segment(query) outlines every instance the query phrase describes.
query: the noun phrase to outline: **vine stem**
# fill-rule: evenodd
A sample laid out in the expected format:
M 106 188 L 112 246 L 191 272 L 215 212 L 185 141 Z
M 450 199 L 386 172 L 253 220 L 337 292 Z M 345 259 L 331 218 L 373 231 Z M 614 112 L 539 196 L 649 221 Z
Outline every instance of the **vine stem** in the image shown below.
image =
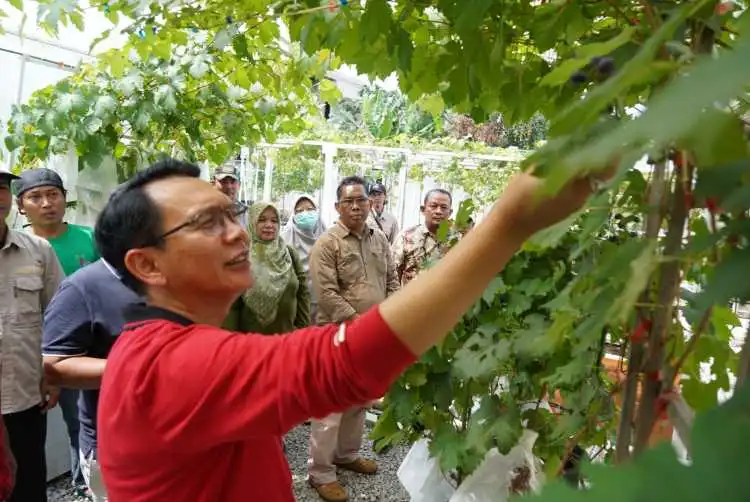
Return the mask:
M 681 275 L 680 263 L 675 260 L 662 262 L 658 277 L 658 291 L 657 302 L 661 306 L 654 314 L 648 342 L 648 356 L 645 362 L 645 370 L 647 377 L 643 386 L 635 430 L 635 454 L 637 455 L 646 449 L 657 417 L 657 401 L 662 393 L 663 387 L 661 373 L 665 365 L 664 358 L 664 347 L 673 318 L 674 308 L 679 290 Z M 668 227 L 663 252 L 663 256 L 674 256 L 681 250 L 688 212 L 686 201 L 686 184 L 680 181 L 681 169 L 690 169 L 686 166 L 676 168 L 670 184 L 673 188 L 671 201 Z M 688 186 L 692 178 L 692 171 L 688 171 Z
M 666 375 L 664 380 L 667 385 L 665 389 L 666 392 L 670 391 L 675 384 L 681 369 L 687 358 L 695 348 L 700 337 L 704 331 L 711 316 L 713 309 L 709 307 L 703 315 L 695 332 L 688 342 L 687 346 L 677 362 L 671 370 L 671 375 Z
M 636 399 L 638 383 L 638 377 L 643 360 L 644 352 L 643 343 L 630 343 L 628 359 L 628 368 L 623 392 L 622 405 L 616 441 L 615 459 L 617 463 L 623 463 L 629 460 L 633 433 L 633 420 L 635 415 Z M 646 221 L 645 229 L 646 239 L 657 239 L 663 218 L 661 209 L 662 205 L 663 193 L 665 186 L 665 174 L 666 166 L 665 162 L 660 162 L 654 165 L 648 196 L 648 204 L 649 210 Z M 650 305 L 651 301 L 648 289 L 641 294 L 641 303 Z M 638 322 L 640 322 L 640 313 Z

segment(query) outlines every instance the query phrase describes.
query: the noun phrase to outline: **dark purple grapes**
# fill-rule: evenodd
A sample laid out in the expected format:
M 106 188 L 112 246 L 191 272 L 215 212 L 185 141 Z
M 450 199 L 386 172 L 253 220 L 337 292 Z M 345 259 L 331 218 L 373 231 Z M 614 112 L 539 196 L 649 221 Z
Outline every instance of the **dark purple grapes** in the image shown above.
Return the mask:
M 597 72 L 601 75 L 607 77 L 613 74 L 615 69 L 615 63 L 612 57 L 604 57 L 600 58 L 596 65 Z
M 580 70 L 575 72 L 571 75 L 570 80 L 573 83 L 578 84 L 582 84 L 587 82 L 588 80 L 588 75 L 584 72 Z

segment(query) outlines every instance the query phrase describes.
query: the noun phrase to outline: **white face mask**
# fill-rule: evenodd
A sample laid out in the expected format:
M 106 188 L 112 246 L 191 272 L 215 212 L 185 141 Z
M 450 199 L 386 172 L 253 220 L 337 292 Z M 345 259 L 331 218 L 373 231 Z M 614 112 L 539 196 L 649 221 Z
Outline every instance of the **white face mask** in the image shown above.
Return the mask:
M 296 226 L 303 230 L 312 230 L 318 222 L 318 215 L 317 211 L 313 210 L 307 210 L 302 212 L 301 212 L 294 215 L 294 222 Z

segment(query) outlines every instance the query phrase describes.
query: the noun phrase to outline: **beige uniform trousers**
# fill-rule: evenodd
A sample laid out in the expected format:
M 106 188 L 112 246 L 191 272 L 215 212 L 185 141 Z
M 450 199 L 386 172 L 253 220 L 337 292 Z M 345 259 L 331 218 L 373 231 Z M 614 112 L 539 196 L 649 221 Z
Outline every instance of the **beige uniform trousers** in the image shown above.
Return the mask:
M 341 413 L 331 415 L 321 420 L 311 420 L 310 450 L 310 457 L 308 461 L 308 470 L 311 481 L 317 485 L 333 482 L 337 480 L 335 463 L 346 463 L 354 461 L 358 458 L 364 431 L 366 408 L 356 407 Z

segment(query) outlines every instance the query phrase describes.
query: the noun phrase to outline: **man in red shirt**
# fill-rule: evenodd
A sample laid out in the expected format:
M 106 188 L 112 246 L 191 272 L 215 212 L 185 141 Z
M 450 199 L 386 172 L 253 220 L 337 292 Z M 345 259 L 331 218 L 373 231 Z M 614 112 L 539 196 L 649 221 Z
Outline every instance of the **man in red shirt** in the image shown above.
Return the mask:
M 140 172 L 114 194 L 97 221 L 96 238 L 102 257 L 117 270 L 125 284 L 144 294 L 149 304 L 136 306 L 126 313 L 129 321 L 110 354 L 102 381 L 98 418 L 100 460 L 110 502 L 293 502 L 292 479 L 282 448 L 282 435 L 311 416 L 320 418 L 382 396 L 398 375 L 422 353 L 444 337 L 526 239 L 536 231 L 558 221 L 581 206 L 591 191 L 589 179 L 577 180 L 552 199 L 532 203 L 539 180 L 528 174 L 517 175 L 485 220 L 437 264 L 381 304 L 346 324 L 313 327 L 274 337 L 232 333 L 219 328 L 236 296 L 253 285 L 246 230 L 236 222 L 244 209 L 200 179 L 198 167 L 168 159 Z

